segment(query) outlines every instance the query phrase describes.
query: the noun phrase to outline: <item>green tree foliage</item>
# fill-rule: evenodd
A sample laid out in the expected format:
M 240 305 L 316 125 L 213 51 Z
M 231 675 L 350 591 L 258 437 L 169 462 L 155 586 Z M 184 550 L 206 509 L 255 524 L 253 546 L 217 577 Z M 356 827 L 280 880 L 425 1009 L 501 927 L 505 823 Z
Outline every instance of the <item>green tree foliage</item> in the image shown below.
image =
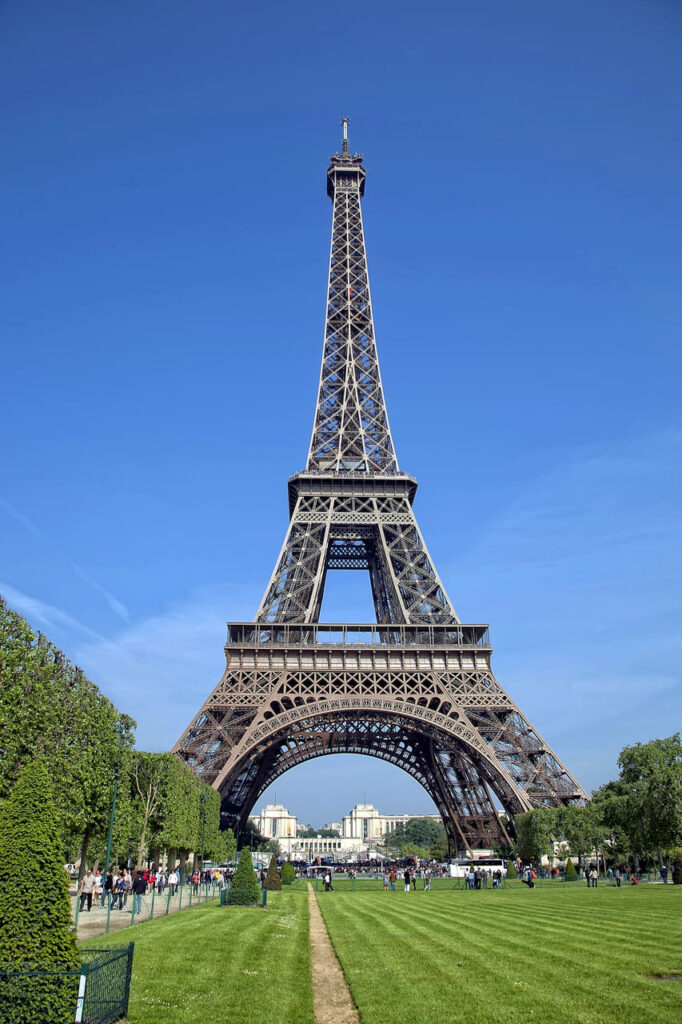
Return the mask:
M 576 875 L 575 865 L 570 857 L 566 860 L 565 873 L 567 879 L 575 879 Z
M 281 872 L 281 880 L 283 885 L 291 885 L 295 880 L 295 870 L 293 866 L 289 861 L 285 861 L 282 865 Z
M 539 863 L 542 856 L 550 853 L 557 828 L 557 813 L 555 809 L 543 808 L 516 815 L 515 819 L 518 855 L 525 862 L 535 861 Z
M 619 756 L 620 781 L 626 789 L 630 814 L 638 816 L 643 834 L 644 851 L 676 846 L 682 838 L 682 746 L 679 732 L 670 737 L 624 747 Z
M 447 858 L 448 850 L 447 840 L 443 839 L 432 843 L 429 849 L 429 858 L 441 862 L 443 862 Z
M 259 902 L 259 888 L 257 879 L 253 869 L 251 854 L 248 847 L 244 847 L 241 852 L 237 868 L 233 877 L 227 897 L 227 905 L 251 905 Z
M 269 865 L 265 880 L 263 884 L 264 888 L 270 891 L 280 891 L 282 887 L 282 880 L 278 868 L 275 854 L 273 852 Z
M 68 881 L 63 865 L 50 779 L 45 765 L 36 762 L 28 764 L 21 770 L 0 815 L 0 970 L 29 969 L 75 971 L 79 964 L 75 938 L 72 934 Z M 34 1024 L 39 1021 L 49 1024 L 73 1019 L 77 985 L 74 978 L 29 979 L 23 984 L 24 1000 L 7 981 L 0 981 L 0 1003 L 4 1019 L 16 1024 Z
M 249 849 L 260 849 L 264 848 L 267 841 L 253 821 L 249 818 L 243 828 L 241 829 L 237 838 L 237 847 L 240 851 L 244 847 L 249 847 Z
M 516 871 L 512 860 L 509 860 L 507 867 L 507 878 L 511 879 L 517 877 Z
M 82 856 L 84 864 L 92 839 L 101 841 L 108 828 L 113 772 L 119 752 L 119 736 L 115 729 L 121 725 L 124 753 L 132 747 L 135 721 L 118 712 L 92 682 L 41 634 L 36 632 L 0 598 L 0 751 L 0 799 L 7 796 L 22 766 L 37 758 L 44 762 L 52 782 L 60 847 L 63 856 L 70 852 Z
M 417 848 L 420 852 L 415 855 L 425 858 L 429 858 L 431 846 L 435 844 L 444 845 L 447 851 L 447 840 L 445 830 L 442 824 L 429 818 L 417 817 L 408 820 L 406 824 L 399 823 L 391 834 L 385 837 L 385 846 L 395 850 L 402 856 L 409 856 Z

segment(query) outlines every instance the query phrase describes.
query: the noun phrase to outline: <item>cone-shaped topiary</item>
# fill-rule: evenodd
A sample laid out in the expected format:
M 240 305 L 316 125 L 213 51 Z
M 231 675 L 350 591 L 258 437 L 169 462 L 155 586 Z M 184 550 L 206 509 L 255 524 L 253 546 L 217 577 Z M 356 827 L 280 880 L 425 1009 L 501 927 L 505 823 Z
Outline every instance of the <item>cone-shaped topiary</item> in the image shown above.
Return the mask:
M 250 849 L 246 847 L 241 850 L 238 864 L 227 895 L 227 905 L 251 905 L 259 902 L 259 891 L 258 882 L 254 872 Z
M 73 972 L 69 975 L 40 975 L 18 979 L 0 975 L 0 1004 L 3 1009 L 3 1018 L 17 1024 L 74 1020 L 80 961 L 72 928 L 68 878 L 63 865 L 56 822 L 56 814 L 48 771 L 41 763 L 29 763 L 21 771 L 0 813 L 0 942 L 0 971 L 36 970 Z
M 565 870 L 565 874 L 566 878 L 575 879 L 576 875 L 575 867 L 571 858 L 568 858 L 566 863 Z
M 281 875 L 282 884 L 289 885 L 295 881 L 295 870 L 293 866 L 290 862 L 287 861 L 282 864 Z
M 266 890 L 273 891 L 279 891 L 282 887 L 282 881 L 277 866 L 275 853 L 271 858 L 271 859 L 266 877 L 263 886 Z
M 509 860 L 507 867 L 507 878 L 509 879 L 518 877 L 514 865 L 513 861 Z

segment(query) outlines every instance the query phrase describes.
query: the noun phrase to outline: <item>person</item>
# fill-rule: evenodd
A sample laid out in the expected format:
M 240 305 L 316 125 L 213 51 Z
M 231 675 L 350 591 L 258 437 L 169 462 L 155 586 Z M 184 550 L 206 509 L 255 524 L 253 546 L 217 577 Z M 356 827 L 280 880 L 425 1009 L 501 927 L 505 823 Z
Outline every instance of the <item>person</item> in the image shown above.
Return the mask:
M 410 872 L 408 868 L 405 868 L 404 875 L 404 891 L 409 893 L 410 889 Z
M 388 872 L 385 869 L 383 872 L 383 885 L 384 891 L 388 891 L 390 883 L 390 877 Z
M 424 881 L 424 891 L 431 891 L 431 874 L 428 868 L 425 872 Z
M 391 891 L 395 891 L 396 880 L 397 876 L 394 868 L 392 868 L 389 874 Z
M 619 868 L 617 867 L 614 872 L 614 877 L 616 882 L 616 886 L 619 887 L 621 886 L 621 872 Z
M 475 877 L 474 873 L 473 868 L 470 867 L 467 874 L 468 889 L 473 890 L 475 885 Z
M 191 877 L 192 888 L 193 894 L 198 894 L 199 890 L 200 879 L 200 875 L 198 870 L 194 870 Z
M 168 874 L 168 883 L 171 892 L 171 896 L 176 896 L 179 881 L 178 874 L 174 867 Z
M 80 887 L 80 909 L 81 913 L 87 900 L 87 911 L 91 912 L 93 892 L 95 887 L 96 880 L 92 870 L 88 869 L 82 879 Z
M 488 873 L 486 869 L 483 869 L 481 873 L 481 884 L 483 889 L 487 890 L 488 886 Z
M 592 866 L 590 870 L 590 878 L 592 885 L 595 889 L 598 885 L 598 872 L 596 866 Z
M 630 884 L 633 885 L 638 885 L 639 881 L 637 875 L 633 872 L 630 877 Z
M 660 869 L 660 873 L 663 883 L 667 885 L 668 879 L 668 870 L 667 866 L 663 865 Z
M 120 909 L 123 910 L 127 907 L 127 902 L 128 894 L 131 890 L 131 878 L 125 867 L 122 871 L 122 882 L 121 886 L 122 892 L 122 900 Z
M 533 876 L 534 874 L 532 867 L 528 867 L 524 877 L 522 877 L 523 883 L 527 885 L 530 890 L 535 887 Z
M 612 883 L 614 874 L 613 869 L 610 865 L 607 872 L 607 875 L 610 886 Z
M 105 876 L 102 891 L 102 896 L 101 907 L 104 908 L 105 904 L 110 905 L 113 886 L 113 874 L 111 869 L 108 869 Z
M 147 888 L 147 882 L 144 873 L 138 871 L 136 874 L 132 884 L 132 890 L 134 898 L 134 905 L 133 914 L 141 914 L 142 910 L 142 896 L 146 894 Z

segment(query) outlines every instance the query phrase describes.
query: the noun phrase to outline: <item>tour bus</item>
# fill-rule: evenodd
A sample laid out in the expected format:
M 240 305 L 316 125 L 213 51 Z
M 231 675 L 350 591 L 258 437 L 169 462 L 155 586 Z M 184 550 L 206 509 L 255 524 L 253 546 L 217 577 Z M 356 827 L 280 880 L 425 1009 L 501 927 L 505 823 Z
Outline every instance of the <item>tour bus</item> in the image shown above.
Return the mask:
M 478 859 L 455 859 L 448 862 L 449 877 L 462 878 L 468 874 L 470 867 L 474 869 L 484 869 L 490 873 L 501 871 L 503 877 L 507 875 L 507 862 L 500 858 L 485 857 Z

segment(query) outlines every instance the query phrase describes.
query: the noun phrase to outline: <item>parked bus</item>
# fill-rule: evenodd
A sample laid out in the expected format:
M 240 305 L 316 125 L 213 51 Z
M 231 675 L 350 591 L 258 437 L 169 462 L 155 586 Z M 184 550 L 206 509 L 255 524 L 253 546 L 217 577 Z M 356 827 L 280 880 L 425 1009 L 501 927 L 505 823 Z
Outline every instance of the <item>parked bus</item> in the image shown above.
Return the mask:
M 462 878 L 468 874 L 470 868 L 477 869 L 483 869 L 491 873 L 501 870 L 502 876 L 506 876 L 507 872 L 507 862 L 500 858 L 495 858 L 488 857 L 477 859 L 458 859 L 452 860 L 448 863 L 449 877 Z

